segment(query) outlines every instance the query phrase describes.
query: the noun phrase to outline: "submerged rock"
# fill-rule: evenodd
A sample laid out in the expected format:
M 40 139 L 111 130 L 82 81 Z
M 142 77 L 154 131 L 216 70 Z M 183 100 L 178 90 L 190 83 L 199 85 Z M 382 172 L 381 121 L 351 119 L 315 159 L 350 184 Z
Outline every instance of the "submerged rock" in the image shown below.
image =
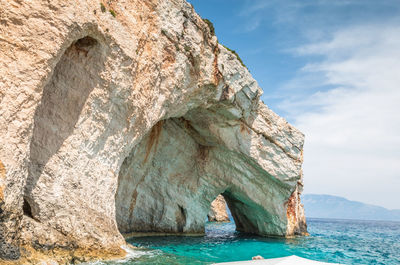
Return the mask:
M 230 220 L 227 211 L 226 202 L 223 196 L 222 195 L 218 195 L 216 199 L 212 201 L 210 210 L 207 216 L 208 217 L 208 221 L 213 222 L 229 222 Z
M 201 19 L 186 1 L 149 0 L 109 1 L 103 5 L 95 1 L 16 1 L 0 0 L 0 63 L 0 259 L 16 259 L 28 253 L 22 245 L 43 251 L 66 250 L 71 256 L 124 255 L 121 246 L 126 243 L 121 233 L 145 233 L 204 234 L 204 221 L 212 201 L 222 193 L 230 208 L 238 230 L 264 235 L 287 236 L 306 233 L 305 221 L 299 195 L 302 189 L 302 154 L 304 135 L 260 102 L 261 89 L 235 55 L 218 43 L 208 24 Z

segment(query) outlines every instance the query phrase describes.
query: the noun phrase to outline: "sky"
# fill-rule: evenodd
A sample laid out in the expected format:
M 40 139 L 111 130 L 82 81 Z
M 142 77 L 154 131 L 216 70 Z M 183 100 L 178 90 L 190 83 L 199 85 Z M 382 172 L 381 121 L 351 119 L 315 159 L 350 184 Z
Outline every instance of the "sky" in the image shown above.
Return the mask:
M 394 209 L 400 209 L 400 1 L 396 0 L 259 0 L 189 0 L 200 15 L 212 21 L 219 41 L 231 49 L 236 50 L 264 92 L 262 99 L 269 107 L 299 129 L 305 134 L 304 159 L 304 193 L 328 194 Z

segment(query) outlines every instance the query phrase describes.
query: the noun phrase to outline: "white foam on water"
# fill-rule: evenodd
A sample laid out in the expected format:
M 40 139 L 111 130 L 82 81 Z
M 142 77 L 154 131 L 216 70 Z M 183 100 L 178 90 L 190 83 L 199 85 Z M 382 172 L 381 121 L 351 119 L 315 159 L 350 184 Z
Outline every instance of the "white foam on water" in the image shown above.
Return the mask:
M 127 263 L 129 260 L 133 260 L 142 256 L 149 256 L 151 257 L 162 254 L 162 251 L 156 250 L 151 250 L 135 249 L 130 247 L 126 245 L 120 247 L 125 250 L 127 254 L 126 255 L 123 259 L 119 259 L 110 261 L 96 261 L 87 263 L 83 263 L 81 264 L 90 265 L 106 265 L 111 263 L 114 264 Z

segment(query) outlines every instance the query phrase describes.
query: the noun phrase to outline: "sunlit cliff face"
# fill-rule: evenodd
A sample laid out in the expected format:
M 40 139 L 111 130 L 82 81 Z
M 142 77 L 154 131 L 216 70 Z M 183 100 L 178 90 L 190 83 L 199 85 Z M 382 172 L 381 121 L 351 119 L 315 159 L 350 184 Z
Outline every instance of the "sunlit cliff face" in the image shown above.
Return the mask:
M 270 110 L 260 101 L 261 89 L 235 55 L 220 45 L 208 26 L 185 1 L 131 1 L 117 5 L 112 3 L 106 7 L 115 11 L 116 17 L 101 11 L 98 3 L 84 1 L 67 3 L 31 1 L 8 6 L 1 23 L 8 34 L 7 41 L 0 49 L 0 61 L 10 67 L 0 67 L 1 86 L 0 103 L 0 237 L 0 258 L 19 259 L 19 248 L 22 244 L 38 250 L 58 249 L 80 252 L 80 256 L 109 253 L 121 255 L 121 245 L 126 244 L 121 233 L 164 233 L 199 234 L 204 232 L 204 220 L 212 201 L 219 193 L 225 196 L 239 230 L 264 235 L 286 236 L 301 233 L 305 229 L 298 225 L 304 221 L 296 194 L 301 191 L 302 150 L 304 135 Z

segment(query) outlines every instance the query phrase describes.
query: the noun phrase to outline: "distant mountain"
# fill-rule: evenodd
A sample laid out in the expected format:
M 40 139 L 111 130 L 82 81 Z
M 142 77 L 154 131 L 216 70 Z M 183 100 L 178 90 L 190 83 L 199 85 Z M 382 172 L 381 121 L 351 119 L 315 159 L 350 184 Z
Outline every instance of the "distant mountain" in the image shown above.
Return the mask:
M 341 197 L 329 195 L 306 194 L 302 196 L 302 203 L 304 204 L 306 217 L 323 218 L 351 219 L 368 220 L 385 220 L 400 221 L 400 210 L 390 210 L 383 207 L 367 204 L 355 201 L 351 201 Z

